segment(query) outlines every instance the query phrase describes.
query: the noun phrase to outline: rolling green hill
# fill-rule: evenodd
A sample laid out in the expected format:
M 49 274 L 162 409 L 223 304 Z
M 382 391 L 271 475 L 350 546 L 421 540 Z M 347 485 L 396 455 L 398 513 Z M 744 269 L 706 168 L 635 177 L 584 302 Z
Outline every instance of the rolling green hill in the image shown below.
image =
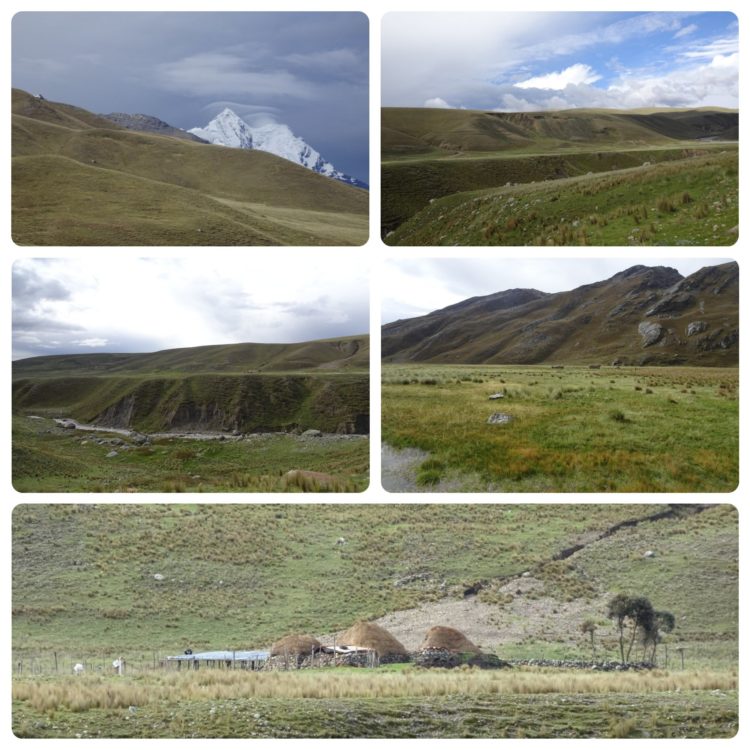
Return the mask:
M 389 245 L 402 245 L 733 244 L 738 229 L 737 164 L 738 112 L 723 110 L 650 110 L 636 111 L 580 110 L 528 113 L 501 113 L 476 111 L 386 108 L 382 112 L 382 235 Z
M 413 108 L 382 108 L 382 153 L 384 161 L 410 155 L 437 153 L 451 155 L 469 152 L 489 152 L 520 149 L 546 151 L 586 146 L 591 149 L 665 145 L 676 140 L 695 140 L 713 138 L 723 140 L 738 140 L 738 112 L 728 110 L 671 110 L 627 111 L 582 109 L 561 111 L 519 112 L 490 112 L 470 110 Z
M 367 336 L 341 338 L 286 344 L 269 344 L 249 343 L 192 347 L 166 350 L 150 353 L 60 355 L 33 357 L 15 361 L 13 365 L 14 378 L 86 374 L 131 374 L 203 372 L 230 372 L 246 374 L 250 372 L 281 372 L 319 368 L 327 370 L 366 370 L 369 366 L 369 340 Z
M 40 412 L 47 416 L 69 417 L 84 423 L 146 431 L 197 430 L 233 430 L 244 432 L 316 428 L 330 432 L 367 432 L 369 428 L 368 343 L 366 336 L 289 344 L 243 344 L 196 347 L 145 354 L 101 354 L 37 357 L 14 362 L 13 402 L 16 413 Z
M 368 197 L 366 192 L 333 181 L 271 154 L 195 143 L 182 139 L 124 129 L 107 120 L 75 107 L 41 100 L 19 90 L 13 90 L 12 160 L 12 236 L 17 244 L 100 245 L 330 245 L 363 244 L 367 238 Z

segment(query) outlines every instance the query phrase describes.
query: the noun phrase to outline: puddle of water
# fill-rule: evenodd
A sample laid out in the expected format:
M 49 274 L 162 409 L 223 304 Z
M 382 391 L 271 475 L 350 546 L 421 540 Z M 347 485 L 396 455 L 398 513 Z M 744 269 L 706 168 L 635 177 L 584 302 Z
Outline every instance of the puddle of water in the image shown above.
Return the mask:
M 383 442 L 381 449 L 381 480 L 383 488 L 389 492 L 423 492 L 427 489 L 416 485 L 416 478 L 418 467 L 429 457 L 429 453 L 416 448 L 397 449 Z

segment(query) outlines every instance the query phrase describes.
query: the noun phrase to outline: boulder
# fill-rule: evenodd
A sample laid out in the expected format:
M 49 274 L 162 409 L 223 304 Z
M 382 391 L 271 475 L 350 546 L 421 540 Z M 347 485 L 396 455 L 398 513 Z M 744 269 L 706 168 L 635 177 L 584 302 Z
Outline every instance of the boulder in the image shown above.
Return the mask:
M 664 328 L 659 323 L 644 321 L 638 325 L 638 332 L 642 339 L 642 346 L 645 348 L 657 343 L 662 337 L 664 333 Z
M 495 400 L 500 399 L 505 397 L 505 393 L 494 393 L 488 397 L 490 401 L 491 400 Z
M 686 328 L 686 335 L 689 337 L 707 330 L 709 324 L 705 321 L 693 321 L 689 322 Z
M 505 413 L 500 412 L 496 412 L 491 414 L 487 420 L 487 424 L 506 424 L 512 421 L 513 419 L 512 415 Z
M 115 457 L 119 455 L 117 451 L 115 450 L 111 450 L 110 452 L 106 454 L 106 458 L 111 458 Z
M 307 429 L 302 433 L 302 437 L 321 437 L 323 433 L 319 430 L 315 429 Z

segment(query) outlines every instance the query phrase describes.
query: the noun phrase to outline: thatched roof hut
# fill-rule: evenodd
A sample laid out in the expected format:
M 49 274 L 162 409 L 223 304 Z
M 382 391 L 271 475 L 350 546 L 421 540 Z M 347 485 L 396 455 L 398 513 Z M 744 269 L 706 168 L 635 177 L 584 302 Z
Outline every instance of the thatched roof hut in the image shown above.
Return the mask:
M 312 636 L 301 634 L 299 635 L 289 635 L 273 643 L 271 647 L 271 656 L 309 656 L 313 651 L 317 652 L 322 648 L 322 644 Z
M 407 657 L 408 653 L 405 647 L 393 636 L 377 624 L 370 622 L 359 621 L 337 638 L 337 645 L 364 648 L 374 651 L 380 659 L 391 656 L 400 656 Z
M 425 638 L 419 649 L 420 651 L 431 650 L 440 650 L 455 653 L 468 654 L 481 654 L 480 649 L 467 638 L 464 634 L 457 630 L 446 626 L 434 626 L 427 631 Z

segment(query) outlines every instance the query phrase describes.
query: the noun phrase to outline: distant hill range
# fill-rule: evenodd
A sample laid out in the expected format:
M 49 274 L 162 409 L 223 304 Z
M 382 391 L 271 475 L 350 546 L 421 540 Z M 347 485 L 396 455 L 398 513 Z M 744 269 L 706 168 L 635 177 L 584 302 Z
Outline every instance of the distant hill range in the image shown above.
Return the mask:
M 364 189 L 368 189 L 367 183 L 337 170 L 334 165 L 323 158 L 320 153 L 310 146 L 302 138 L 296 137 L 287 125 L 275 122 L 253 127 L 249 125 L 231 109 L 226 108 L 204 127 L 191 128 L 188 132 L 202 140 L 214 144 L 228 147 L 266 151 L 303 166 L 315 172 L 347 184 Z
M 14 88 L 12 98 L 12 238 L 18 245 L 357 245 L 368 241 L 368 198 L 367 193 L 265 151 L 221 148 L 200 143 L 154 118 L 128 115 L 120 124 L 80 108 L 49 101 Z
M 691 110 L 669 109 L 636 110 L 630 111 L 585 109 L 533 112 L 492 112 L 469 110 L 413 108 L 383 108 L 382 113 L 382 152 L 385 159 L 408 155 L 513 150 L 539 146 L 547 148 L 570 148 L 577 145 L 594 148 L 612 146 L 625 147 L 664 143 L 668 144 L 678 140 L 719 141 L 738 141 L 738 111 L 700 108 Z
M 123 128 L 140 132 L 145 132 L 165 135 L 201 143 L 207 143 L 209 142 L 193 134 L 179 128 L 172 126 L 156 117 L 143 114 L 112 113 L 100 115 L 104 118 Z
M 94 354 L 41 356 L 13 362 L 13 412 L 71 418 L 100 426 L 151 431 L 207 430 L 270 431 L 315 428 L 330 432 L 368 433 L 369 429 L 369 337 L 361 336 L 287 344 L 239 344 L 182 348 L 144 354 Z
M 16 360 L 13 364 L 13 377 L 76 375 L 92 375 L 217 372 L 236 373 L 259 372 L 278 372 L 300 370 L 367 370 L 369 366 L 369 336 L 355 336 L 287 344 L 245 343 L 178 348 L 149 353 L 94 353 L 39 356 Z
M 674 268 L 635 266 L 597 283 L 584 285 L 571 291 L 550 294 L 532 289 L 514 289 L 469 299 L 423 316 L 390 323 L 382 327 L 382 355 L 385 362 L 415 362 L 475 364 L 518 364 L 559 363 L 582 364 L 738 366 L 739 351 L 739 267 L 735 262 L 704 268 L 684 278 Z M 498 260 L 498 277 L 502 277 L 502 262 Z

